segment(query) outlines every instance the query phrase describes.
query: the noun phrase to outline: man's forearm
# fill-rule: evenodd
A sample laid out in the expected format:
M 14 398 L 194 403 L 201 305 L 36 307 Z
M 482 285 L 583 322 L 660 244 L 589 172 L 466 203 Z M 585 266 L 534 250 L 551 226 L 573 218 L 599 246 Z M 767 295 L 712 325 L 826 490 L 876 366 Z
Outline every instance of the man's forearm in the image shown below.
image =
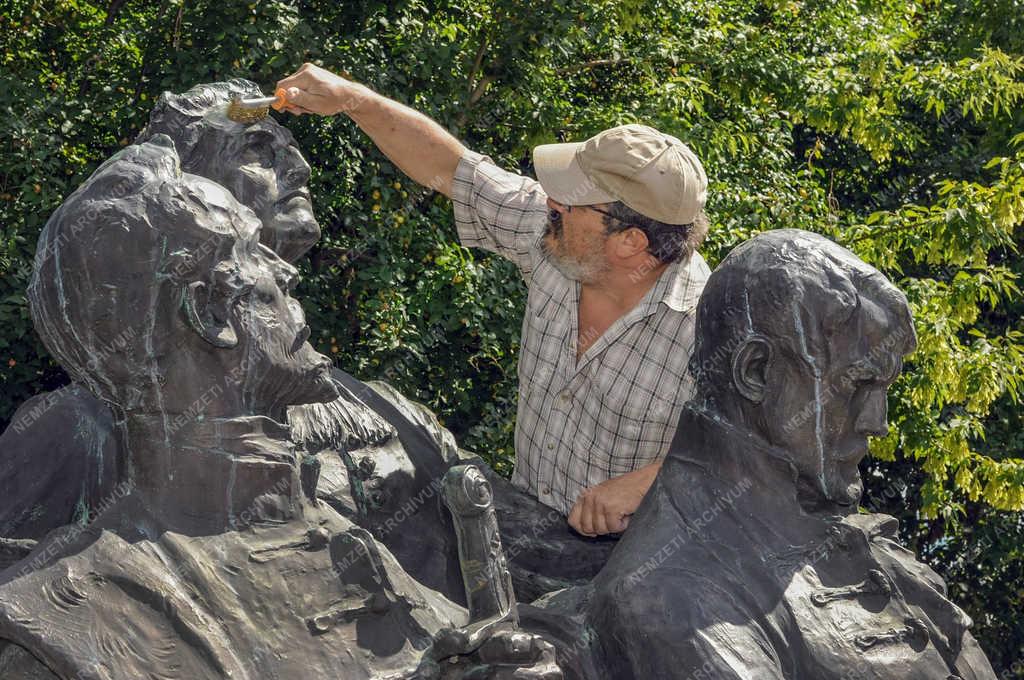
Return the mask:
M 284 109 L 295 114 L 334 115 L 338 113 L 347 113 L 390 160 L 417 183 L 439 191 L 450 197 L 453 176 L 466 147 L 437 123 L 421 113 L 377 93 L 367 87 L 307 62 L 293 74 L 279 81 L 277 87 L 284 90 L 287 98 Z
M 465 150 L 463 145 L 436 122 L 421 113 L 359 85 L 358 90 L 358 103 L 346 113 L 373 141 L 384 154 L 409 177 L 420 184 L 436 190 L 450 197 L 452 182 L 456 168 Z

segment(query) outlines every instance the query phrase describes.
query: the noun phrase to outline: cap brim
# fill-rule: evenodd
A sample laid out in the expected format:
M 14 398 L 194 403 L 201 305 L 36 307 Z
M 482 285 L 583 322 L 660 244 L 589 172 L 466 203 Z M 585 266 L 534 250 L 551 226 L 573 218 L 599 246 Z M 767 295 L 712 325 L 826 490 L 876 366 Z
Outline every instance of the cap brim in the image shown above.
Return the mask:
M 558 202 L 567 205 L 590 205 L 617 201 L 615 197 L 599 188 L 583 171 L 576 158 L 576 152 L 584 143 L 541 144 L 535 148 L 533 154 L 535 171 L 539 182 L 549 197 Z

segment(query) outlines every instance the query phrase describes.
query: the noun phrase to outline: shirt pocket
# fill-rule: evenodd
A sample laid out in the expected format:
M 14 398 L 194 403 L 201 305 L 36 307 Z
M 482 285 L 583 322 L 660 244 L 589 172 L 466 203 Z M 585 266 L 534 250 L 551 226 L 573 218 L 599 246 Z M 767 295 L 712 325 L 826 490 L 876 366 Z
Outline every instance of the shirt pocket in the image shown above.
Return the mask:
M 674 403 L 657 396 L 649 396 L 643 392 L 620 387 L 604 391 L 596 390 L 597 406 L 596 448 L 603 460 L 602 467 L 609 476 L 617 476 L 633 471 L 660 458 L 672 436 L 675 426 L 673 419 L 678 420 L 678 410 Z
M 521 335 L 520 355 L 517 370 L 521 396 L 536 391 L 546 391 L 554 383 L 559 370 L 559 361 L 564 357 L 569 327 L 568 321 L 556 318 L 548 318 L 528 312 L 524 319 Z

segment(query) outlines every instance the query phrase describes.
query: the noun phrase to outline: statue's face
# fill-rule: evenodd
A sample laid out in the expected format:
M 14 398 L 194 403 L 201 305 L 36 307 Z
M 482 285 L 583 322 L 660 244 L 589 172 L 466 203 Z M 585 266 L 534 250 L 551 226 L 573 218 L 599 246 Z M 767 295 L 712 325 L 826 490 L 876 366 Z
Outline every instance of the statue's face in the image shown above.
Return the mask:
M 225 219 L 230 221 L 237 236 L 228 260 L 219 262 L 212 273 L 209 293 L 197 296 L 199 333 L 203 333 L 204 324 L 217 328 L 224 324 L 237 342 L 233 346 L 216 349 L 229 388 L 238 387 L 246 412 L 282 418 L 287 405 L 333 400 L 338 395 L 330 376 L 331 360 L 319 353 L 307 342 L 310 332 L 300 305 L 290 294 L 298 279 L 297 270 L 260 242 L 261 224 L 254 214 L 239 203 L 220 185 L 200 177 L 184 175 L 190 189 L 202 194 L 206 209 L 195 213 L 200 226 L 210 231 L 223 232 Z
M 314 216 L 307 186 L 311 169 L 303 158 L 290 131 L 269 117 L 261 121 L 247 125 L 222 120 L 216 124 L 219 134 L 211 135 L 200 151 L 206 167 L 196 171 L 229 189 L 238 201 L 252 209 L 263 224 L 262 241 L 289 262 L 297 261 L 320 237 L 320 228 Z
M 861 305 L 847 326 L 827 341 L 827 352 L 815 347 L 800 334 L 788 351 L 776 349 L 768 380 L 770 397 L 763 402 L 764 424 L 771 442 L 785 450 L 797 467 L 803 484 L 834 502 L 845 505 L 857 503 L 863 487 L 857 463 L 868 453 L 868 436 L 883 436 L 888 432 L 886 391 L 901 369 L 901 356 L 913 336 L 913 329 L 907 324 L 906 317 L 868 297 L 861 296 Z

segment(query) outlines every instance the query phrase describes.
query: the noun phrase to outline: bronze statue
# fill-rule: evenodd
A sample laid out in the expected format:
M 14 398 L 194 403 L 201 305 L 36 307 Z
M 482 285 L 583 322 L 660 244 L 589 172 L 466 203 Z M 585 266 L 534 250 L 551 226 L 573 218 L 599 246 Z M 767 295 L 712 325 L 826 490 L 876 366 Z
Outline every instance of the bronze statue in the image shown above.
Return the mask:
M 456 677 L 496 664 L 530 678 L 558 678 L 549 644 L 515 628 L 514 605 L 485 481 L 462 467 L 448 474 L 473 479 L 489 523 L 459 525 L 462 551 L 494 562 L 490 574 L 506 585 L 496 607 L 469 616 L 463 608 L 411 577 L 383 543 L 316 497 L 318 465 L 292 442 L 284 417 L 289 406 L 334 400 L 338 394 L 328 360 L 310 347 L 302 309 L 289 293 L 297 271 L 260 242 L 261 221 L 218 183 L 180 171 L 173 141 L 159 134 L 110 158 L 52 217 L 41 235 L 29 297 L 36 327 L 50 351 L 79 383 L 118 408 L 128 487 L 86 527 L 72 525 L 49 533 L 25 558 L 0 574 L 0 665 L 4 678 L 136 678 L 158 673 L 168 678 L 363 677 L 427 678 Z M 123 343 L 114 343 L 127 325 L 141 319 L 143 329 Z M 205 405 L 201 417 L 194 417 L 195 404 Z
M 471 460 L 485 471 L 495 490 L 495 501 L 510 558 L 510 567 L 519 597 L 529 601 L 542 593 L 591 578 L 605 561 L 615 540 L 586 540 L 551 518 L 544 507 L 491 472 L 480 458 L 459 449 L 451 435 L 428 409 L 410 400 L 382 381 L 363 382 L 336 368 L 331 373 L 338 396 L 329 402 L 287 406 L 291 439 L 319 469 L 317 496 L 382 540 L 416 580 L 465 605 L 455 534 L 447 513 L 437 502 L 441 481 L 448 467 Z M 0 509 L 0 567 L 21 558 L 36 539 L 67 523 L 87 523 L 116 496 L 118 487 L 130 477 L 117 422 L 121 418 L 77 382 L 68 387 L 33 398 L 19 409 L 0 439 L 0 491 L 10 502 Z M 230 97 L 256 95 L 259 87 L 246 80 L 201 84 L 182 94 L 166 93 L 157 101 L 139 143 L 164 133 L 172 138 L 185 172 L 205 177 L 229 189 L 235 199 L 252 210 L 262 223 L 261 241 L 291 263 L 303 256 L 321 233 L 308 198 L 309 169 L 288 130 L 269 117 L 251 124 L 234 123 L 224 115 Z M 141 335 L 139 324 L 130 324 L 95 352 L 104 357 Z M 194 405 L 187 418 L 204 417 L 212 394 Z
M 586 619 L 601 641 L 599 655 L 613 679 L 681 678 L 993 679 L 994 672 L 969 631 L 970 619 L 946 597 L 942 579 L 897 543 L 895 518 L 856 511 L 862 488 L 857 463 L 867 454 L 867 437 L 886 434 L 886 390 L 917 341 L 905 296 L 876 270 L 823 236 L 794 230 L 762 232 L 733 251 L 712 274 L 697 309 L 695 353 L 691 361 L 698 392 L 683 412 L 684 421 L 657 480 L 595 584 Z
M 229 96 L 256 94 L 254 84 L 233 80 L 162 97 L 139 141 L 105 163 L 52 217 L 39 241 L 30 299 L 37 330 L 76 384 L 26 403 L 0 441 L 0 490 L 9 500 L 0 514 L 0 677 L 27 680 L 146 677 L 287 679 L 296 677 L 471 678 L 994 678 L 961 610 L 946 599 L 941 579 L 896 543 L 893 518 L 856 514 L 867 436 L 885 433 L 885 392 L 916 340 L 905 297 L 880 274 L 826 238 L 789 229 L 762 234 L 736 249 L 713 274 L 699 306 L 693 370 L 697 394 L 662 471 L 605 569 L 590 583 L 616 541 L 583 539 L 456 444 L 431 413 L 382 382 L 364 383 L 338 370 L 311 348 L 301 309 L 289 293 L 298 273 L 289 263 L 304 254 L 320 234 L 305 186 L 310 173 L 288 132 L 270 118 L 244 126 L 221 115 Z

